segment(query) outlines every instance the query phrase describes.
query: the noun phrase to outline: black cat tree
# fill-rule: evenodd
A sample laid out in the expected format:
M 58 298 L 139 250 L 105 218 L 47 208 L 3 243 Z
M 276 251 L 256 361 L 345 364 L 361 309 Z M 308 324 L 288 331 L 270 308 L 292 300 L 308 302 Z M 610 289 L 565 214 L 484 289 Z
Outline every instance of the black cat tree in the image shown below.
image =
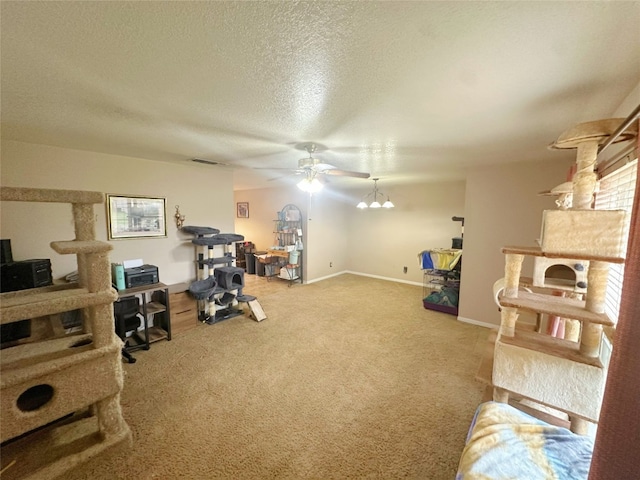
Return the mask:
M 196 253 L 197 275 L 198 279 L 190 284 L 189 291 L 198 302 L 198 319 L 206 324 L 212 324 L 245 314 L 241 304 L 246 303 L 249 307 L 252 316 L 257 322 L 267 318 L 255 296 L 243 294 L 244 282 L 244 269 L 233 266 L 234 259 L 231 247 L 234 242 L 244 241 L 244 236 L 233 233 L 222 233 L 217 229 L 211 227 L 193 226 L 182 226 L 182 231 L 194 235 L 192 242 L 197 248 Z M 223 256 L 216 257 L 214 251 L 216 247 L 223 247 Z

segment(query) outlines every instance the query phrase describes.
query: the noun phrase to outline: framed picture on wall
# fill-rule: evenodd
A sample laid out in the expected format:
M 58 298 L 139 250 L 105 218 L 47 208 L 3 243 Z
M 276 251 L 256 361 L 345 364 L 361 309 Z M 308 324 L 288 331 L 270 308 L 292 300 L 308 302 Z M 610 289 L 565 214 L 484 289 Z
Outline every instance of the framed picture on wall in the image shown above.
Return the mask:
M 107 194 L 107 215 L 108 239 L 123 239 L 157 237 L 166 237 L 166 199 L 159 197 L 125 196 L 126 195 Z
M 237 217 L 240 218 L 249 218 L 249 203 L 247 202 L 238 202 L 237 205 Z

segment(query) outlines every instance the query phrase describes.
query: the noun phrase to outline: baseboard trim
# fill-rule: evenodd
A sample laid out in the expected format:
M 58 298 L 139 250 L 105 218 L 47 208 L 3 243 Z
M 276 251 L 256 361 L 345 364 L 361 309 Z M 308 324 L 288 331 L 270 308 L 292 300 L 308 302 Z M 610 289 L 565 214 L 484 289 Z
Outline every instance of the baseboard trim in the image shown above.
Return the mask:
M 346 271 L 342 271 L 333 274 L 322 277 L 316 278 L 305 282 L 306 284 L 310 284 L 314 283 L 328 279 L 339 276 L 346 273 L 350 273 Z
M 362 276 L 400 283 L 418 286 L 422 286 L 422 282 L 407 281 L 394 278 L 362 273 L 353 271 L 346 270 L 337 273 L 326 276 L 313 279 L 305 282 L 306 284 L 310 284 L 345 274 L 351 274 L 355 275 Z
M 477 320 L 459 316 L 458 315 L 457 320 L 461 322 L 475 325 L 484 327 L 486 328 L 495 329 L 499 328 L 499 325 L 491 323 L 483 322 Z
M 422 286 L 421 282 L 410 281 L 376 275 L 352 271 L 346 271 L 342 273 L 352 274 L 362 276 L 379 279 L 387 281 L 393 281 L 391 282 L 401 283 L 418 286 Z

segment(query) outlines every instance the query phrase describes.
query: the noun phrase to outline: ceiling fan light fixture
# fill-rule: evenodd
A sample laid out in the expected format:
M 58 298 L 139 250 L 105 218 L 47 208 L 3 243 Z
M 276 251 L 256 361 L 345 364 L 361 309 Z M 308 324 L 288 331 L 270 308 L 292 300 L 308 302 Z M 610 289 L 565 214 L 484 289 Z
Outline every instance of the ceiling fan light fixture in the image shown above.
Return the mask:
M 384 194 L 378 190 L 377 186 L 377 182 L 380 178 L 374 178 L 374 187 L 373 191 L 366 195 L 365 194 L 364 198 L 355 206 L 360 209 L 373 208 L 371 209 L 388 208 L 386 209 L 394 208 L 394 204 L 390 200 L 389 196 L 387 196 L 387 200 L 381 205 L 377 198 L 379 196 L 384 198 Z M 373 196 L 373 200 L 368 206 L 365 201 L 369 196 Z
M 323 187 L 322 183 L 318 179 L 314 177 L 310 179 L 306 177 L 297 183 L 297 187 L 303 191 L 311 194 L 319 192 Z

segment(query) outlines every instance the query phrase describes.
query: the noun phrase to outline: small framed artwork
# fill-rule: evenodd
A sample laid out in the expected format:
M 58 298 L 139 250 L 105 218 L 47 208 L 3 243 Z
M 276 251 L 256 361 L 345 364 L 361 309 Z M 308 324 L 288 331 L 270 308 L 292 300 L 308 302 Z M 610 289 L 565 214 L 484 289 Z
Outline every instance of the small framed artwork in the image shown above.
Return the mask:
M 108 240 L 156 237 L 166 237 L 166 199 L 159 197 L 125 196 L 126 195 L 107 194 L 107 212 Z
M 249 218 L 249 203 L 247 202 L 238 202 L 237 205 L 237 217 L 240 218 Z

